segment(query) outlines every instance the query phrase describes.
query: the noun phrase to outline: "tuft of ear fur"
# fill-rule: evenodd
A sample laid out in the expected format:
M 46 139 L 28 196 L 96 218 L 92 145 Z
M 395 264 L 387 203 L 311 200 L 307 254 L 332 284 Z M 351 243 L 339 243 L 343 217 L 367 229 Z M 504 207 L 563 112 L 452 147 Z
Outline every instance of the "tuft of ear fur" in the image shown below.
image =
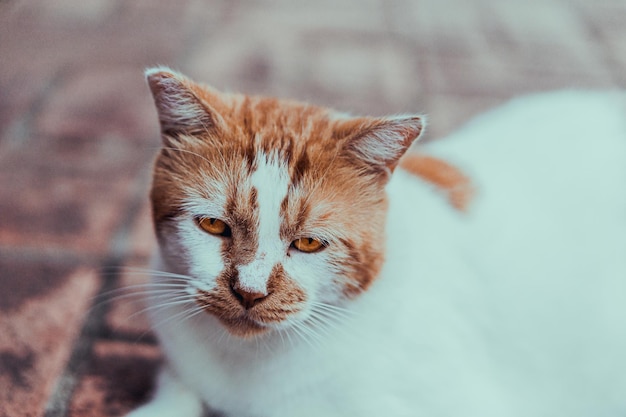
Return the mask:
M 423 116 L 410 115 L 385 118 L 358 118 L 347 121 L 342 128 L 350 131 L 345 147 L 345 151 L 372 168 L 379 169 L 392 173 L 400 159 L 412 144 L 421 134 L 425 125 Z
M 162 134 L 170 136 L 177 136 L 177 134 L 185 134 L 192 135 L 207 132 L 221 124 L 221 118 L 201 96 L 201 88 L 185 76 L 166 67 L 156 67 L 145 70 L 145 75 L 154 99 L 158 113 Z

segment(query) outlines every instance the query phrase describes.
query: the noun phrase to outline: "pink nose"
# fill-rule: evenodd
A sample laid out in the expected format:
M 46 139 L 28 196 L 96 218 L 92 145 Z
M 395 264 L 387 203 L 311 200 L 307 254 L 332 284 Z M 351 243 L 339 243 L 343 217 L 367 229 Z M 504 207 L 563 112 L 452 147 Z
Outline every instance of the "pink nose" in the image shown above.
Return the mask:
M 259 292 L 249 291 L 240 287 L 238 283 L 231 286 L 232 292 L 235 297 L 245 309 L 249 309 L 257 304 L 267 297 L 267 295 Z

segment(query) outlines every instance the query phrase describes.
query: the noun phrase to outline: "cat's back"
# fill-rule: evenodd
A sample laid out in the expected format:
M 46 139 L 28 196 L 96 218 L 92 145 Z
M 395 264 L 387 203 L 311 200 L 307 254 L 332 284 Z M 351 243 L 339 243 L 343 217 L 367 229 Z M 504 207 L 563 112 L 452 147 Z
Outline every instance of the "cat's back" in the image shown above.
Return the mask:
M 405 318 L 404 327 L 415 323 L 414 343 L 441 353 L 439 365 L 426 364 L 447 376 L 438 375 L 454 390 L 455 381 L 461 381 L 457 391 L 466 392 L 467 384 L 484 387 L 486 397 L 475 391 L 476 407 L 494 411 L 498 404 L 489 405 L 496 393 L 521 400 L 507 402 L 505 412 L 512 405 L 531 414 L 548 411 L 552 415 L 598 415 L 599 406 L 608 413 L 626 406 L 621 399 L 626 388 L 626 307 L 626 103 L 624 93 L 564 92 L 523 97 L 474 120 L 451 137 L 425 145 L 421 151 L 446 161 L 463 171 L 472 182 L 474 193 L 465 210 L 453 207 L 430 183 L 402 170 L 390 184 L 389 256 L 380 291 L 397 292 L 392 308 Z
M 420 151 L 441 159 L 462 171 L 471 183 L 471 197 L 461 210 L 451 206 L 443 199 L 439 202 L 431 202 L 433 193 L 427 182 L 406 173 L 400 173 L 390 187 L 392 194 L 401 194 L 403 199 L 409 195 L 401 191 L 412 183 L 421 183 L 410 198 L 418 216 L 421 205 L 436 212 L 417 217 L 441 217 L 443 222 L 450 222 L 449 218 L 457 219 L 473 232 L 478 247 L 483 249 L 495 243 L 499 246 L 506 240 L 543 240 L 569 238 L 570 243 L 584 246 L 586 240 L 610 253 L 611 242 L 623 242 L 623 227 L 626 220 L 626 92 L 595 92 L 563 91 L 522 97 L 477 118 L 449 137 L 426 144 Z M 542 230 L 540 235 L 530 236 L 529 231 Z M 472 228 L 483 228 L 483 234 Z M 616 240 L 606 240 L 609 235 Z
M 562 275 L 570 266 L 593 260 L 596 264 L 594 276 L 600 274 L 602 269 L 622 271 L 626 280 L 626 154 L 626 94 L 622 92 L 597 92 L 563 91 L 522 97 L 476 119 L 454 135 L 428 146 L 426 150 L 456 165 L 471 178 L 475 192 L 461 221 L 465 227 L 466 239 L 472 240 L 475 252 L 492 254 L 491 262 L 513 258 L 517 260 L 513 265 L 524 265 L 529 274 L 534 268 L 550 270 Z M 536 252 L 535 260 L 523 255 Z
M 392 204 L 390 215 L 391 245 L 402 247 L 401 252 L 424 252 L 423 256 L 406 257 L 418 267 L 424 261 L 439 263 L 436 253 L 443 250 L 449 251 L 448 264 L 458 264 L 456 271 L 472 271 L 481 276 L 497 276 L 490 284 L 505 286 L 516 280 L 516 289 L 530 288 L 529 291 L 561 285 L 565 288 L 610 285 L 623 297 L 626 292 L 626 94 L 622 92 L 588 92 L 564 91 L 523 97 L 477 118 L 450 137 L 427 144 L 421 151 L 446 161 L 464 172 L 471 182 L 472 194 L 465 208 L 454 207 L 427 182 L 407 172 L 400 172 L 389 185 Z
M 424 147 L 425 152 L 440 156 L 457 165 L 463 170 L 481 187 L 481 183 L 486 183 L 484 191 L 489 192 L 489 187 L 510 187 L 509 199 L 515 195 L 515 190 L 529 184 L 541 191 L 539 184 L 567 186 L 576 182 L 577 187 L 586 187 L 603 176 L 608 176 L 623 183 L 624 163 L 626 156 L 626 92 L 617 91 L 608 92 L 559 91 L 561 92 L 536 94 L 515 99 L 503 106 L 477 117 L 455 133 L 444 139 L 431 142 Z M 603 185 L 610 185 L 612 178 L 607 178 Z M 623 194 L 614 196 L 619 199 Z M 591 187 L 584 189 L 591 191 Z

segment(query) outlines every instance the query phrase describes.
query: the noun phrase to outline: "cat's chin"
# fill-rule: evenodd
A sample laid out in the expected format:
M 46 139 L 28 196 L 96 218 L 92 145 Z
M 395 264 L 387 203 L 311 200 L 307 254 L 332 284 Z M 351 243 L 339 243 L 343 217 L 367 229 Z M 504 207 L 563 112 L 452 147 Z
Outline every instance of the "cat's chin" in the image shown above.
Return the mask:
M 234 319 L 221 317 L 217 317 L 220 322 L 231 335 L 245 339 L 248 339 L 266 333 L 271 330 L 271 327 L 258 323 L 244 316 Z

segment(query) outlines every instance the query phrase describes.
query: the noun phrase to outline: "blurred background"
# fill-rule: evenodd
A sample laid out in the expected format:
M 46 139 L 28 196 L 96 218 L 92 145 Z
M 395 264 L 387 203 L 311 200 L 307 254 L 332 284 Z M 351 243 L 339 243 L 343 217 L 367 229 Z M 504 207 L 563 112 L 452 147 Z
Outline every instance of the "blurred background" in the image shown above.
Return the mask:
M 402 112 L 427 112 L 430 122 L 426 140 L 445 136 L 473 115 L 522 93 L 562 88 L 626 88 L 626 0 L 315 0 L 175 0 L 0 0 L 0 416 L 117 416 L 145 400 L 160 358 L 159 348 L 140 314 L 141 304 L 133 299 L 99 303 L 114 288 L 146 279 L 132 269 L 145 267 L 154 244 L 147 203 L 151 164 L 159 143 L 156 115 L 142 73 L 147 66 L 166 64 L 220 89 L 295 98 L 358 114 L 381 115 Z

